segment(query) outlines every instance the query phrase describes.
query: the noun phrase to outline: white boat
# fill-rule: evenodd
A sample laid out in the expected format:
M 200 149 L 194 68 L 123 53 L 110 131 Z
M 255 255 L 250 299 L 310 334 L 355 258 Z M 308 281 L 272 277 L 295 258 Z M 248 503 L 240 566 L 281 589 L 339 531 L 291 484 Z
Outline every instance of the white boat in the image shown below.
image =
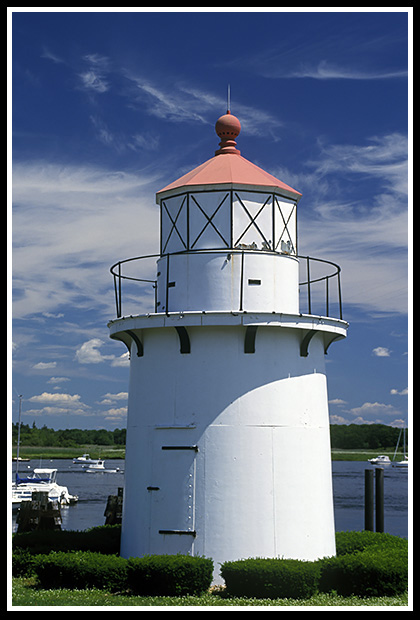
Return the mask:
M 402 468 L 408 468 L 408 456 L 406 453 L 405 431 L 405 426 L 400 432 L 396 448 L 395 450 L 393 459 L 392 464 L 393 467 Z M 403 452 L 404 456 L 402 460 L 400 461 L 395 461 L 396 452 L 397 452 L 400 439 L 402 430 L 403 430 Z
M 86 467 L 84 467 L 84 471 L 88 473 L 91 473 L 99 471 L 104 471 L 105 469 L 105 463 L 104 461 L 100 459 L 92 463 Z
M 87 473 L 96 473 L 100 472 L 105 473 L 123 473 L 123 471 L 118 468 L 108 469 L 110 468 L 105 468 L 105 463 L 103 460 L 99 460 L 98 463 L 88 466 L 83 470 Z
M 79 464 L 83 465 L 90 464 L 94 464 L 98 463 L 99 459 L 92 459 L 89 454 L 86 453 L 81 456 L 74 458 L 73 461 L 74 464 Z
M 376 457 L 368 460 L 371 464 L 378 465 L 384 465 L 391 464 L 391 461 L 388 455 L 380 455 Z
M 393 467 L 402 468 L 407 468 L 408 466 L 408 456 L 406 455 L 404 459 L 402 461 L 394 462 L 392 464 Z
M 31 475 L 21 478 L 16 472 L 16 479 L 12 486 L 12 508 L 17 509 L 20 505 L 22 501 L 31 501 L 33 492 L 48 492 L 48 498 L 59 502 L 62 506 L 76 503 L 78 500 L 78 496 L 70 494 L 67 487 L 59 485 L 56 481 L 57 473 L 57 469 L 43 468 L 35 468 Z
M 31 501 L 33 492 L 47 492 L 50 500 L 57 500 L 62 506 L 73 504 L 78 501 L 78 496 L 70 494 L 66 486 L 60 486 L 56 481 L 57 473 L 57 469 L 45 468 L 35 468 L 31 474 L 21 478 L 18 473 L 19 463 L 22 460 L 19 454 L 20 446 L 21 414 L 22 406 L 22 395 L 19 395 L 19 409 L 18 432 L 16 463 L 15 479 L 12 485 L 12 510 L 17 510 L 23 501 Z

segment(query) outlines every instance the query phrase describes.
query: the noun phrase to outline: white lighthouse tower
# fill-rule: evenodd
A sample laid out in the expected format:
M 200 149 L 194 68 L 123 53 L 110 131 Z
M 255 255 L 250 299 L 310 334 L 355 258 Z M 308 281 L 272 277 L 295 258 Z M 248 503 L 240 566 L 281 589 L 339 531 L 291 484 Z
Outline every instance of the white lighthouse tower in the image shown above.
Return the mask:
M 109 323 L 110 337 L 125 342 L 130 352 L 130 373 L 121 553 L 124 557 L 176 553 L 206 556 L 213 559 L 217 583 L 221 562 L 248 557 L 279 557 L 311 560 L 335 554 L 335 546 L 327 384 L 324 357 L 331 342 L 346 337 L 347 323 L 341 317 L 340 268 L 328 261 L 298 255 L 297 207 L 301 194 L 244 158 L 235 146 L 241 123 L 229 111 L 215 123 L 220 145 L 212 158 L 157 193 L 161 216 L 160 253 L 154 257 L 137 257 L 113 265 L 118 317 Z M 154 307 L 146 314 L 123 315 L 124 287 L 139 279 L 139 289 L 148 280 L 125 275 L 125 267 L 144 264 L 144 258 L 157 262 L 157 275 L 150 279 L 155 289 Z

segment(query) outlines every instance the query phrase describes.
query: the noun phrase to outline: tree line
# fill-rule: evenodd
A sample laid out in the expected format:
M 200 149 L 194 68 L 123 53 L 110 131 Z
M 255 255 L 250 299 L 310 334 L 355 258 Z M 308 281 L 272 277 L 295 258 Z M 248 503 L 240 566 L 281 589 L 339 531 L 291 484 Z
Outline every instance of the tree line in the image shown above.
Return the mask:
M 394 450 L 397 444 L 401 429 L 381 424 L 354 424 L 344 425 L 335 424 L 330 425 L 331 445 L 331 449 L 381 449 Z M 399 445 L 399 450 L 402 450 L 402 438 Z M 406 430 L 406 448 L 408 435 Z
M 83 445 L 124 446 L 126 441 L 126 429 L 116 429 L 112 430 L 100 429 L 76 429 L 54 430 L 45 426 L 37 428 L 34 421 L 33 425 L 21 424 L 21 445 L 30 446 L 75 447 Z M 334 424 L 330 425 L 331 443 L 331 449 L 395 449 L 401 429 L 381 424 L 356 424 L 342 425 Z M 13 425 L 12 437 L 13 445 L 17 445 L 18 431 L 18 423 Z M 399 446 L 402 448 L 402 441 Z
M 45 425 L 38 429 L 34 423 L 30 426 L 26 424 L 21 424 L 20 435 L 20 444 L 26 446 L 74 447 L 81 445 L 125 446 L 126 436 L 126 429 L 116 429 L 112 430 L 100 429 L 74 429 L 56 430 L 49 428 Z M 17 445 L 18 437 L 18 423 L 13 424 L 12 435 L 12 439 L 13 445 Z

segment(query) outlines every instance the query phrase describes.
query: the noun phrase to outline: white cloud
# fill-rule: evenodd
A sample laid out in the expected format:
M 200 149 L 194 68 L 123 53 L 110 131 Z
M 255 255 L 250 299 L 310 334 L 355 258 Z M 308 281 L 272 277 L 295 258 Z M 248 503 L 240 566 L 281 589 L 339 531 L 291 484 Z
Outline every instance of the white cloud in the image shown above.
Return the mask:
M 116 367 L 129 367 L 130 363 L 130 357 L 128 351 L 126 352 L 120 356 L 112 360 L 111 365 L 111 366 Z
M 339 398 L 335 398 L 337 399 L 332 399 L 328 401 L 329 403 L 329 404 L 341 406 L 340 405 L 348 404 L 347 403 L 346 401 Z
M 391 353 L 391 352 L 388 348 L 384 347 L 377 347 L 372 350 L 373 355 L 379 357 L 390 357 Z
M 369 311 L 406 314 L 408 307 L 408 232 L 407 137 L 400 134 L 391 134 L 380 137 L 374 137 L 365 145 L 329 145 L 321 144 L 318 158 L 306 164 L 309 172 L 287 177 L 287 171 L 270 171 L 280 178 L 286 179 L 304 194 L 299 206 L 299 253 L 335 261 L 342 269 L 342 288 L 344 308 L 351 304 Z M 360 188 L 360 184 L 368 184 L 370 198 L 364 198 Z M 306 204 L 305 193 L 310 197 L 310 205 Z
M 112 408 L 105 412 L 104 416 L 106 420 L 111 421 L 119 421 L 124 420 L 127 414 L 127 407 L 121 407 L 119 408 Z
M 39 362 L 34 365 L 33 366 L 34 369 L 39 370 L 46 370 L 55 368 L 57 364 L 58 363 L 54 361 L 52 362 Z
M 369 421 L 372 422 L 378 420 L 384 416 L 394 416 L 401 415 L 401 411 L 392 405 L 376 402 L 372 403 L 368 402 L 364 402 L 361 406 L 349 409 L 349 411 L 352 415 L 356 416 L 356 420 L 365 416 L 369 416 Z M 360 423 L 358 422 L 353 420 L 354 423 Z
M 76 360 L 81 364 L 93 364 L 105 362 L 105 361 L 114 359 L 115 355 L 104 355 L 98 350 L 104 343 L 103 341 L 97 338 L 94 338 L 84 343 L 77 349 L 76 354 Z
M 41 394 L 32 396 L 26 400 L 37 405 L 41 405 L 41 407 L 34 409 L 24 408 L 23 415 L 30 416 L 53 416 L 76 415 L 86 415 L 91 408 L 81 401 L 81 397 L 79 394 L 55 393 L 44 392 Z
M 46 406 L 39 409 L 33 409 L 25 410 L 22 415 L 34 417 L 49 416 L 62 416 L 67 414 L 76 415 L 86 415 L 86 406 L 78 408 L 66 406 L 67 407 L 51 406 Z
M 79 75 L 81 81 L 84 88 L 88 90 L 92 90 L 98 93 L 103 93 L 109 91 L 109 85 L 100 73 L 95 72 L 93 69 L 91 69 Z
M 341 416 L 333 414 L 334 415 L 330 415 L 329 418 L 330 424 L 348 424 L 349 422 L 350 421 L 342 416 Z
M 47 382 L 47 383 L 52 384 L 56 384 L 69 381 L 71 380 L 67 377 L 51 377 Z
M 121 400 L 127 400 L 128 398 L 128 393 L 126 392 L 121 392 L 116 394 L 108 393 L 104 395 L 102 400 L 99 404 L 105 405 L 109 405 Z
M 110 88 L 109 80 L 106 79 L 105 74 L 109 68 L 110 63 L 107 57 L 101 56 L 98 54 L 90 54 L 83 57 L 89 67 L 79 75 L 83 88 L 89 91 L 92 91 L 101 94 L 107 92 Z
M 148 194 L 148 184 L 157 178 L 152 173 L 148 176 L 113 171 L 91 166 L 63 165 L 41 162 L 15 163 L 13 177 L 13 317 L 22 318 L 38 313 L 59 314 L 64 307 L 76 309 L 94 308 L 109 318 L 115 316 L 113 284 L 108 268 L 118 260 L 141 254 L 152 254 L 158 250 L 159 213 L 154 200 L 155 181 Z M 140 306 L 143 290 L 139 287 L 137 301 Z M 139 277 L 148 264 L 139 265 Z M 137 226 L 127 225 L 127 222 L 137 222 Z
M 81 396 L 77 394 L 73 395 L 62 393 L 51 393 L 43 392 L 42 394 L 33 396 L 27 400 L 31 402 L 42 403 L 57 403 L 69 405 L 73 405 L 74 404 L 79 405 Z
M 401 396 L 408 395 L 408 388 L 405 388 L 400 391 L 398 391 L 398 390 L 394 388 L 390 390 L 390 394 L 395 395 L 399 395 Z
M 298 69 L 287 72 L 280 77 L 287 78 L 309 78 L 323 80 L 333 79 L 356 80 L 377 80 L 401 78 L 406 78 L 408 74 L 407 70 L 391 71 L 380 71 L 382 70 L 370 71 L 362 70 L 351 67 L 340 66 L 322 59 L 317 65 L 301 65 Z
M 96 364 L 109 361 L 112 367 L 128 367 L 130 362 L 129 359 L 129 355 L 128 351 L 118 357 L 113 354 L 109 354 L 105 355 L 101 353 L 100 348 L 105 345 L 104 341 L 98 338 L 93 338 L 80 345 L 76 351 L 75 358 L 80 364 Z

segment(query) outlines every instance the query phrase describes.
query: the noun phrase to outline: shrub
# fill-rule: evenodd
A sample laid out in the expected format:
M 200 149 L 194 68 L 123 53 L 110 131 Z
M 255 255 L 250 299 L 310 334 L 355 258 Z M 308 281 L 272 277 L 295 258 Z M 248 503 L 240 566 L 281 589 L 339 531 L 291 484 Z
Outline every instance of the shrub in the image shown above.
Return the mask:
M 213 560 L 204 557 L 183 555 L 152 555 L 139 558 L 130 558 L 128 562 L 128 587 L 133 593 L 141 595 L 162 595 L 170 596 L 199 595 L 210 587 L 213 571 Z
M 337 556 L 320 561 L 321 573 L 319 587 L 320 591 L 326 592 L 334 590 L 339 594 L 345 596 L 353 595 L 364 596 L 391 596 L 405 592 L 408 586 L 408 550 L 401 546 L 383 546 L 369 546 L 363 551 L 358 551 L 345 555 Z
M 35 570 L 34 567 L 34 558 L 37 557 L 32 555 L 29 551 L 25 549 L 17 549 L 12 555 L 12 575 L 15 577 L 27 577 L 33 575 Z
M 257 558 L 222 563 L 221 574 L 225 581 L 229 595 L 262 598 L 308 598 L 316 592 L 320 573 L 320 567 L 318 563 L 289 559 L 271 559 Z
M 105 555 L 95 552 L 75 551 L 73 552 L 53 552 L 47 555 L 39 555 L 34 558 L 35 570 L 41 586 L 46 589 L 57 588 L 66 588 L 75 589 L 94 588 L 118 591 L 126 588 L 127 578 L 127 560 L 114 555 Z
M 358 551 L 362 551 L 373 546 L 380 546 L 384 545 L 388 547 L 397 547 L 405 549 L 408 547 L 408 543 L 407 539 L 396 536 L 386 533 L 381 533 L 369 531 L 345 531 L 345 532 L 336 532 L 336 551 L 337 557 Z
M 61 530 L 55 531 L 39 530 L 31 532 L 19 533 L 14 534 L 12 540 L 13 552 L 24 549 L 33 555 L 42 554 L 47 554 L 51 551 L 68 551 L 79 550 L 99 552 L 105 554 L 115 554 L 119 553 L 120 545 L 121 525 L 106 525 L 95 527 L 83 531 Z

